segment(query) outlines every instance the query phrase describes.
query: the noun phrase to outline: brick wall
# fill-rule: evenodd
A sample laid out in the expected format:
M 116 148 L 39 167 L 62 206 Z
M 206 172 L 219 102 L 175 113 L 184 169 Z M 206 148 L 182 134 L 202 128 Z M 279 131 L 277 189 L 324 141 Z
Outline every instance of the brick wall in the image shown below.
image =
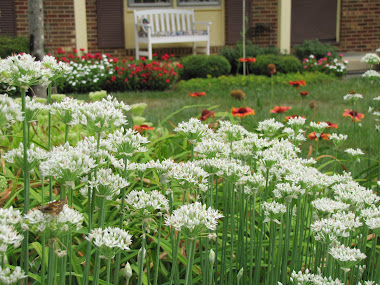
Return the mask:
M 340 42 L 337 47 L 342 51 L 374 52 L 378 48 L 380 47 L 380 0 L 341 0 L 341 14 L 340 37 Z
M 278 11 L 278 0 L 252 0 L 252 16 L 251 29 L 252 43 L 263 46 L 273 46 L 277 45 Z
M 53 1 L 55 0 L 43 0 L 44 10 L 45 40 L 45 46 L 48 52 L 55 52 L 60 46 L 66 50 L 72 50 L 75 46 L 75 24 L 73 0 Z M 28 28 L 28 0 L 15 0 L 17 35 L 29 37 Z

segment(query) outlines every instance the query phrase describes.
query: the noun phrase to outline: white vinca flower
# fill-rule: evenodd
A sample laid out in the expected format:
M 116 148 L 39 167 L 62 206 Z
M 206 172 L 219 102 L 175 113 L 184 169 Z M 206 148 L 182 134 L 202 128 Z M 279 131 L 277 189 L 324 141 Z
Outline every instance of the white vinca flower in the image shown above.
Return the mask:
M 7 267 L 6 268 L 2 268 L 2 266 L 0 266 L 0 283 L 3 284 L 14 284 L 27 277 L 21 267 L 17 266 L 15 268 L 12 272 L 11 269 Z
M 172 215 L 168 215 L 165 219 L 165 225 L 168 226 L 174 227 L 177 231 L 181 231 L 187 238 L 192 239 L 196 238 L 200 236 L 207 230 L 213 231 L 217 228 L 218 221 L 216 221 L 224 216 L 217 211 L 211 208 L 206 209 L 206 205 L 203 205 L 198 202 L 194 202 L 196 203 L 183 205 L 177 209 L 173 211 Z
M 212 134 L 212 130 L 208 128 L 208 125 L 204 124 L 199 120 L 195 118 L 191 118 L 188 122 L 183 122 L 178 124 L 178 125 L 173 131 L 178 133 L 180 135 L 186 137 L 186 138 L 191 144 L 195 144 L 196 142 L 200 142 L 202 138 L 210 136 Z
M 27 164 L 26 171 L 30 172 L 49 156 L 48 155 L 48 154 L 44 149 L 37 147 L 33 144 L 31 144 L 29 148 L 27 150 Z M 18 168 L 23 168 L 24 164 L 24 148 L 23 143 L 20 143 L 19 147 L 11 150 L 4 155 L 5 160 L 11 164 L 15 165 Z
M 132 243 L 132 236 L 126 231 L 122 229 L 114 227 L 107 227 L 103 230 L 100 228 L 96 228 L 91 231 L 86 238 L 89 241 L 93 243 L 100 252 L 101 257 L 107 259 L 111 259 L 118 253 L 124 250 L 130 250 L 130 246 Z
M 159 215 L 164 212 L 168 212 L 169 208 L 169 202 L 167 198 L 157 190 L 153 190 L 149 192 L 145 192 L 144 190 L 136 191 L 138 190 L 133 190 L 127 194 L 125 198 L 126 208 L 135 211 L 143 216 L 148 216 L 153 214 L 157 211 Z
M 0 131 L 4 128 L 8 128 L 10 127 L 17 122 L 19 122 L 23 121 L 23 115 L 21 110 L 21 106 L 19 104 L 15 103 L 13 99 L 9 98 L 7 94 L 0 94 Z
M 63 236 L 67 234 L 70 230 L 77 231 L 81 229 L 84 218 L 83 214 L 71 208 L 66 203 L 63 207 L 61 212 L 57 213 L 45 213 L 38 209 L 37 208 L 30 211 L 24 216 L 24 220 L 21 226 L 25 230 L 44 236 L 48 238 L 55 238 Z

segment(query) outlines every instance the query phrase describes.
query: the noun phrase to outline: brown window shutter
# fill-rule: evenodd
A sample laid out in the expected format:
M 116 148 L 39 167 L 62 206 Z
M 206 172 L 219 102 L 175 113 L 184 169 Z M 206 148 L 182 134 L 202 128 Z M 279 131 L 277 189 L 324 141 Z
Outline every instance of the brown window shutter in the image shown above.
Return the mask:
M 5 35 L 16 36 L 16 27 L 15 14 L 15 10 L 14 1 L 12 0 L 0 0 L 0 35 Z
M 123 4 L 122 0 L 97 0 L 97 13 L 98 35 L 98 48 L 124 48 L 124 15 Z
M 311 40 L 318 39 L 321 41 L 336 41 L 337 8 L 337 0 L 292 0 L 291 37 L 292 44 L 297 44 L 301 43 L 305 40 Z
M 226 20 L 226 45 L 234 45 L 237 41 L 242 40 L 242 17 L 243 19 L 242 11 L 243 5 L 242 1 L 230 0 L 225 0 Z M 246 25 L 246 31 L 248 31 L 250 23 L 252 7 L 252 0 L 246 0 L 246 15 L 249 19 Z

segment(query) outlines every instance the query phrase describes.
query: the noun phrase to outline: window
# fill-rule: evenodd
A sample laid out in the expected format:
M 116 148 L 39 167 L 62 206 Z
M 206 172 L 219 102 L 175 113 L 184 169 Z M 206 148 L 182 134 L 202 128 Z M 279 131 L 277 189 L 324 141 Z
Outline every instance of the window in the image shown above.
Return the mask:
M 218 5 L 220 4 L 220 0 L 177 0 L 178 6 L 213 6 Z
M 131 7 L 163 7 L 172 6 L 172 0 L 128 0 L 128 6 Z

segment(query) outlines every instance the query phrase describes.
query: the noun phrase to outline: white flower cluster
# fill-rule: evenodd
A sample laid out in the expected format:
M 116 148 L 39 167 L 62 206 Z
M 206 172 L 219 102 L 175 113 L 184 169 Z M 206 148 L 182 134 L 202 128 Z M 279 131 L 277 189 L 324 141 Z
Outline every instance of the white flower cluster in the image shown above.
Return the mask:
M 366 72 L 362 74 L 362 77 L 372 80 L 376 80 L 375 79 L 379 80 L 380 78 L 380 73 L 374 70 L 367 70 Z
M 132 243 L 132 236 L 126 231 L 122 229 L 114 227 L 108 227 L 104 229 L 98 228 L 91 230 L 86 239 L 92 242 L 97 248 L 97 250 L 100 250 L 101 255 L 103 258 L 110 259 L 114 257 L 117 253 L 123 250 L 130 250 L 130 246 Z
M 344 96 L 343 97 L 343 98 L 345 101 L 354 102 L 358 101 L 359 99 L 363 99 L 363 95 L 356 93 L 354 94 L 348 94 Z
M 164 212 L 168 212 L 169 208 L 169 202 L 167 198 L 157 190 L 153 190 L 149 192 L 132 190 L 131 192 L 126 195 L 125 200 L 128 209 L 130 207 L 135 210 L 140 210 L 143 216 L 153 214 L 154 211 Z
M 79 123 L 80 118 L 81 114 L 80 111 L 82 107 L 83 104 L 79 101 L 74 99 L 70 97 L 66 97 L 60 102 L 54 102 L 51 106 L 50 110 L 51 114 L 55 115 L 57 118 L 65 124 L 71 126 L 80 124 Z
M 286 198 L 284 199 L 286 200 L 293 199 L 297 199 L 299 195 L 303 195 L 305 193 L 305 189 L 302 189 L 300 185 L 297 185 L 293 183 L 285 182 L 287 183 L 280 183 L 276 184 L 275 188 L 273 191 L 274 196 L 278 199 Z
M 285 213 L 286 211 L 286 206 L 282 204 L 275 201 L 271 202 L 266 202 L 265 200 L 262 204 L 263 212 L 264 210 L 264 215 L 267 216 L 274 217 Z
M 329 250 L 329 254 L 335 259 L 340 262 L 344 262 L 346 267 L 348 262 L 353 264 L 361 260 L 366 258 L 366 255 L 363 253 L 358 249 L 348 247 L 342 244 L 341 244 L 333 246 Z
M 223 141 L 229 142 L 229 143 L 234 141 L 243 139 L 245 137 L 249 136 L 250 133 L 244 128 L 242 126 L 233 124 L 231 122 L 227 121 L 219 121 L 219 127 L 216 132 L 217 137 L 218 137 Z
M 314 122 L 310 122 L 310 125 L 311 127 L 315 132 L 318 138 L 319 135 L 320 137 L 320 135 L 323 131 L 325 129 L 329 126 L 326 122 L 317 122 L 319 123 Z
M 16 248 L 19 247 L 23 239 L 23 236 L 19 234 L 19 233 L 15 228 L 21 223 L 22 219 L 20 211 L 18 209 L 14 209 L 12 206 L 8 208 L 0 208 L 0 254 L 4 253 L 7 251 L 9 244 Z
M 217 211 L 219 210 L 215 210 L 210 207 L 206 210 L 206 206 L 198 202 L 194 202 L 196 203 L 182 205 L 181 207 L 173 211 L 172 215 L 166 217 L 165 221 L 165 225 L 173 227 L 178 231 L 182 231 L 188 238 L 194 238 L 199 236 L 203 232 L 207 229 L 212 231 L 216 230 L 218 222 L 217 220 L 224 216 Z
M 203 139 L 202 141 L 197 144 L 194 148 L 194 151 L 198 153 L 203 157 L 212 158 L 229 157 L 229 156 L 231 152 L 231 148 L 225 142 L 214 139 Z
M 327 278 L 328 277 L 324 277 L 320 274 L 316 274 L 310 273 L 309 269 L 306 269 L 305 272 L 299 271 L 298 273 L 294 271 L 292 273 L 290 279 L 291 283 L 297 285 L 309 284 L 328 285 L 344 285 L 344 283 L 338 279 L 333 280 L 331 277 Z
M 19 104 L 15 103 L 13 99 L 9 98 L 7 94 L 0 94 L 0 130 L 3 128 L 8 128 L 17 122 L 19 122 L 23 121 L 23 115 L 21 110 L 21 106 Z
M 267 136 L 271 136 L 275 135 L 277 131 L 283 127 L 284 127 L 284 124 L 275 120 L 275 118 L 271 118 L 264 121 L 259 122 L 257 130 Z
M 380 58 L 377 54 L 373 53 L 368 53 L 362 57 L 360 61 L 364 63 L 366 63 L 370 65 L 371 66 L 375 64 L 380 64 Z
M 176 164 L 168 171 L 167 175 L 167 179 L 171 181 L 175 181 L 181 185 L 186 189 L 189 187 L 195 186 L 200 187 L 205 190 L 206 188 L 205 183 L 207 183 L 207 177 L 210 175 L 200 167 L 195 164 L 196 163 L 190 162 L 186 162 L 184 163 Z
M 37 147 L 32 143 L 28 149 L 27 150 L 27 171 L 31 171 L 43 161 L 48 157 L 48 154 L 44 149 Z M 22 143 L 20 143 L 19 147 L 13 149 L 9 151 L 4 155 L 4 159 L 11 164 L 13 164 L 18 168 L 22 168 L 24 164 L 24 147 Z
M 319 212 L 325 214 L 331 214 L 341 210 L 346 210 L 348 209 L 350 205 L 343 202 L 334 200 L 330 198 L 324 197 L 320 198 L 318 198 L 315 200 L 311 202 L 313 207 Z
M 27 277 L 21 268 L 22 267 L 16 266 L 15 268 L 12 272 L 10 268 L 2 268 L 2 266 L 0 266 L 0 283 L 3 284 L 14 284 L 21 280 L 22 279 Z
M 40 164 L 40 170 L 43 177 L 53 176 L 64 184 L 66 182 L 72 182 L 85 175 L 92 171 L 96 166 L 94 158 L 87 154 L 79 148 L 73 147 L 66 143 L 65 145 L 54 147 L 49 153 L 48 159 Z
M 44 80 L 46 85 L 51 84 L 49 83 L 63 76 L 72 72 L 72 67 L 68 64 L 64 62 L 60 61 L 58 61 L 55 57 L 47 55 L 45 55 L 42 61 L 42 66 L 46 71 L 43 76 L 45 77 Z
M 24 216 L 24 220 L 22 224 L 22 228 L 29 231 L 46 236 L 49 238 L 55 237 L 59 237 L 68 233 L 69 230 L 75 230 L 77 231 L 81 229 L 84 218 L 83 214 L 71 208 L 66 203 L 63 207 L 62 211 L 57 214 L 44 213 L 38 209 L 34 209 L 30 211 Z
M 356 157 L 360 155 L 364 155 L 364 153 L 361 149 L 357 148 L 358 149 L 349 148 L 344 151 L 345 152 L 354 157 Z
M 202 138 L 210 136 L 212 134 L 212 130 L 208 128 L 208 125 L 204 124 L 199 120 L 195 118 L 191 118 L 188 122 L 183 122 L 178 124 L 178 125 L 174 130 L 174 131 L 187 138 L 187 139 L 190 143 L 194 144 L 197 142 L 201 141 Z

